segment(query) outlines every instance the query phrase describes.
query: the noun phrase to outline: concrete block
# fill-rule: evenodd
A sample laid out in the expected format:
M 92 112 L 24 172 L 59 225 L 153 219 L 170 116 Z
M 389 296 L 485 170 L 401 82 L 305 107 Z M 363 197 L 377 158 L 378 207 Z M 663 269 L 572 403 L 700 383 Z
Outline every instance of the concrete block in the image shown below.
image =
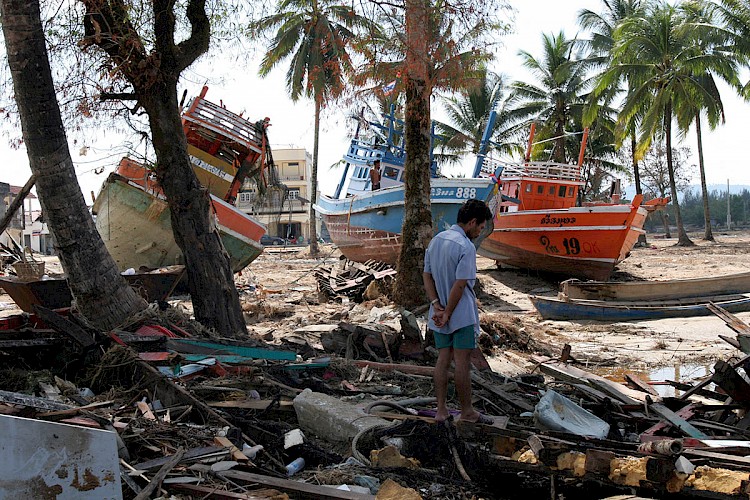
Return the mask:
M 0 499 L 54 498 L 58 500 L 105 500 L 122 498 L 118 452 L 115 432 L 4 415 L 0 415 L 0 479 Z
M 307 388 L 294 399 L 293 404 L 300 426 L 306 431 L 311 432 L 321 438 L 329 441 L 342 442 L 349 442 L 361 431 L 377 425 L 388 425 L 389 422 L 381 418 L 366 414 L 363 409 L 322 393 L 316 393 Z

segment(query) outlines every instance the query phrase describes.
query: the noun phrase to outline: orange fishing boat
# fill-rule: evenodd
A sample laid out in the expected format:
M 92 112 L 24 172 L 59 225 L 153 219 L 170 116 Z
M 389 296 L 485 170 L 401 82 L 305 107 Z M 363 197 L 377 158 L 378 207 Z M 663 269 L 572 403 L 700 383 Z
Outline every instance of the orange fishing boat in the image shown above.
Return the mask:
M 578 165 L 526 161 L 519 165 L 497 163 L 491 167 L 499 185 L 497 197 L 498 210 L 494 221 L 494 230 L 482 243 L 478 251 L 480 255 L 496 260 L 498 265 L 530 269 L 595 280 L 607 280 L 617 263 L 625 259 L 637 241 L 648 213 L 664 206 L 669 202 L 669 198 L 657 198 L 644 203 L 642 195 L 636 195 L 630 203 L 619 203 L 619 194 L 613 190 L 611 203 L 595 202 L 576 206 L 578 192 L 584 184 L 581 168 L 586 139 L 585 132 Z M 533 129 L 526 157 L 528 158 L 533 137 Z

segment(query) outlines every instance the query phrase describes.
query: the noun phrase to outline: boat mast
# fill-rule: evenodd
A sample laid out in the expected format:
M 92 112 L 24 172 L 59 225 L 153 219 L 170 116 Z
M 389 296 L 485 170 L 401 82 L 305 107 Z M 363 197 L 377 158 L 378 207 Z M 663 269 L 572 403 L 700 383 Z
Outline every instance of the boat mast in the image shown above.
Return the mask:
M 489 115 L 486 127 L 482 137 L 472 177 L 477 178 L 481 171 L 490 142 L 490 139 L 496 118 L 496 111 L 492 110 Z
M 579 152 L 579 156 L 577 166 L 581 167 L 583 163 L 585 150 L 589 133 L 589 129 L 590 128 L 586 127 L 583 132 L 581 147 Z
M 531 123 L 529 138 L 528 140 L 527 149 L 524 158 L 525 162 L 529 162 L 531 158 L 531 154 L 535 132 L 536 125 L 535 121 Z

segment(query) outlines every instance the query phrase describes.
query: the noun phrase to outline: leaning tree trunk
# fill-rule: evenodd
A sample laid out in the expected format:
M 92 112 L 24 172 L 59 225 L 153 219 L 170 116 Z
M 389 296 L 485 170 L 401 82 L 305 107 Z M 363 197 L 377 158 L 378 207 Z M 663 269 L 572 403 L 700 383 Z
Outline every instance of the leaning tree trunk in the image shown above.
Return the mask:
M 714 237 L 712 231 L 707 184 L 706 182 L 702 140 L 700 113 L 696 112 L 695 122 L 696 126 L 698 152 L 699 166 L 703 202 L 704 222 L 705 226 L 704 233 L 704 240 L 709 241 L 714 241 Z
M 37 193 L 78 310 L 89 323 L 101 330 L 109 330 L 119 325 L 133 314 L 145 308 L 146 304 L 121 276 L 114 260 L 107 251 L 88 210 L 77 180 L 56 98 L 45 42 L 38 0 L 1 0 L 0 12 L 8 59 L 21 121 L 23 136 L 33 174 L 37 177 Z
M 187 151 L 187 141 L 181 124 L 177 101 L 176 78 L 170 80 L 163 74 L 161 81 L 152 84 L 147 92 L 139 92 L 141 104 L 148 114 L 157 161 L 155 171 L 159 182 L 166 196 L 171 213 L 171 222 L 175 240 L 184 255 L 193 307 L 196 320 L 223 335 L 233 337 L 247 333 L 230 265 L 230 259 L 222 244 L 216 222 L 210 214 L 211 209 L 209 192 L 199 182 L 191 167 Z
M 396 281 L 394 299 L 400 305 L 410 307 L 424 303 L 426 297 L 422 282 L 422 274 L 424 263 L 424 254 L 432 235 L 432 221 L 430 201 L 430 143 L 431 127 L 429 101 L 431 90 L 428 79 L 427 62 L 428 53 L 427 44 L 427 11 L 425 3 L 419 0 L 406 0 L 406 33 L 407 43 L 406 66 L 406 103 L 404 132 L 406 152 L 404 192 L 405 201 L 401 240 L 402 244 L 398 262 L 398 273 Z
M 129 16 L 127 0 L 79 0 L 86 8 L 84 23 L 86 37 L 82 41 L 81 46 L 97 45 L 108 54 L 108 63 L 133 86 L 135 97 L 148 115 L 153 144 L 157 160 L 155 171 L 169 205 L 174 238 L 184 256 L 195 317 L 199 322 L 225 336 L 245 335 L 247 331 L 233 279 L 228 256 L 221 242 L 215 221 L 210 215 L 210 198 L 206 189 L 202 187 L 192 169 L 186 149 L 187 143 L 180 119 L 176 88 L 179 75 L 208 49 L 210 38 L 210 21 L 206 12 L 205 0 L 188 0 L 178 4 L 191 26 L 190 36 L 175 45 L 177 20 L 175 10 L 179 6 L 172 0 L 152 0 L 153 30 L 146 33 L 144 37 L 154 36 L 153 49 L 148 49 Z
M 671 106 L 667 105 L 665 112 L 664 123 L 665 128 L 667 163 L 672 201 L 675 211 L 676 222 L 678 231 L 678 239 L 677 246 L 693 246 L 694 244 L 690 239 L 687 234 L 684 227 L 677 195 L 677 191 L 674 170 L 671 140 L 671 121 L 672 115 L 671 110 Z
M 316 94 L 315 101 L 314 134 L 313 159 L 311 181 L 311 193 L 309 193 L 310 200 L 309 215 L 310 220 L 309 222 L 310 252 L 311 256 L 317 256 L 319 252 L 316 220 L 317 220 L 314 206 L 317 200 L 318 170 L 319 138 L 320 117 L 321 97 Z

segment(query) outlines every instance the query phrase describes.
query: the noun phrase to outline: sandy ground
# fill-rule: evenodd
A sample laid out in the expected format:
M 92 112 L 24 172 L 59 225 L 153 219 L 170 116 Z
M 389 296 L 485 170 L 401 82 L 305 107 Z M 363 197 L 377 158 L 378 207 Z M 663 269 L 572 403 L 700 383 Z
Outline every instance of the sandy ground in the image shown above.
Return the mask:
M 719 334 L 734 336 L 721 319 L 708 317 L 622 323 L 542 321 L 527 298 L 529 294 L 556 296 L 560 278 L 521 270 L 498 270 L 491 260 L 478 257 L 481 311 L 486 314 L 502 314 L 520 325 L 520 331 L 556 356 L 566 343 L 571 345 L 573 356 L 604 374 L 624 369 L 639 372 L 645 377 L 686 378 L 703 376 L 714 360 L 737 356 L 739 352 L 719 338 Z M 318 266 L 338 263 L 339 252 L 333 247 L 324 245 L 322 258 L 312 259 L 301 249 L 269 249 L 236 278 L 250 333 L 269 342 L 280 344 L 291 342 L 317 344 L 315 334 L 308 332 L 310 325 L 336 324 L 339 320 L 393 322 L 396 316 L 383 298 L 362 304 L 320 301 L 313 272 Z M 629 258 L 619 265 L 612 279 L 618 281 L 653 279 L 658 280 L 730 274 L 750 269 L 750 233 L 717 234 L 715 243 L 701 241 L 701 234 L 691 234 L 697 246 L 691 248 L 675 247 L 676 240 L 650 237 L 648 247 L 634 249 Z M 530 368 L 529 353 L 512 346 L 499 345 L 489 362 L 499 372 L 514 372 Z M 3 316 L 19 312 L 8 295 L 0 295 L 0 309 Z M 45 258 L 50 275 L 62 272 L 55 258 Z M 190 312 L 189 297 L 177 297 L 170 302 Z M 739 313 L 739 317 L 750 324 L 750 313 Z

